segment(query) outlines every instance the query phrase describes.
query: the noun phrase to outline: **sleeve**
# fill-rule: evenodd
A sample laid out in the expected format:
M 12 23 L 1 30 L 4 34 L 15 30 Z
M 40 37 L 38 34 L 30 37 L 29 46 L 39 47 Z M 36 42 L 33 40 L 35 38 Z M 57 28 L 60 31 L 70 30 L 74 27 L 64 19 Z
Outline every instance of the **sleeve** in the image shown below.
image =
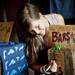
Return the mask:
M 65 25 L 64 19 L 62 15 L 58 14 L 49 14 L 44 16 L 46 17 L 46 18 L 50 24 L 51 25 Z

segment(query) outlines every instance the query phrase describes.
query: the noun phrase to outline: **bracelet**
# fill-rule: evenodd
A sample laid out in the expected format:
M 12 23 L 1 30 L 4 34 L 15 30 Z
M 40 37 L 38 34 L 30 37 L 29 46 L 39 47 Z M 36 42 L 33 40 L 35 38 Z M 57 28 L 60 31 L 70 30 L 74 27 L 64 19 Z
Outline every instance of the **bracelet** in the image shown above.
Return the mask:
M 49 74 L 50 75 L 52 73 L 47 71 L 46 71 L 49 67 L 45 70 L 46 64 L 43 68 L 43 69 L 45 73 L 45 74 Z
M 43 67 L 44 66 L 40 67 L 40 72 L 43 73 L 45 73 L 43 71 Z
M 45 70 L 46 65 L 41 67 L 40 66 L 40 71 L 42 74 L 46 74 L 50 75 L 51 73 L 51 71 L 48 72 L 48 69 L 50 66 L 46 69 Z M 46 72 L 46 70 L 47 70 L 47 71 Z

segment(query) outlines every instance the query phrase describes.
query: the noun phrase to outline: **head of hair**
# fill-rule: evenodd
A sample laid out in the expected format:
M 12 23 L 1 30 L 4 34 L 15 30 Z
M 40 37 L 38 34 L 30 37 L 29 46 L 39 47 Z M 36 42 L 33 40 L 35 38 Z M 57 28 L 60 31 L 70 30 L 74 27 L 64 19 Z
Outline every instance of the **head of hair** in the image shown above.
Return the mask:
M 34 19 L 35 20 L 40 18 L 39 11 L 39 9 L 37 8 L 38 7 L 32 4 L 26 3 L 28 4 L 26 4 L 21 8 L 20 9 L 18 12 L 17 17 L 18 23 L 21 28 L 25 30 L 24 31 L 28 32 L 31 26 L 29 18 Z

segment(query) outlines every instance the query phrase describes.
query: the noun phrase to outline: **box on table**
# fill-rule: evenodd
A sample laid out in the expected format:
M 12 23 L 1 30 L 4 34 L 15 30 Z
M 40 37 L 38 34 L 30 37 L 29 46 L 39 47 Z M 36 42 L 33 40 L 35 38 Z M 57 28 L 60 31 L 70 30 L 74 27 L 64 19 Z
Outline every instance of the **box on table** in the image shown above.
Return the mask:
M 62 49 L 58 52 L 53 53 L 55 54 L 55 58 L 58 66 L 58 70 L 60 66 L 61 67 L 61 71 L 62 69 L 64 75 L 73 75 L 74 74 L 75 75 L 75 65 L 74 67 L 75 63 L 74 64 L 75 58 L 74 60 L 75 56 L 75 26 L 73 25 L 69 25 L 61 26 L 59 25 L 57 26 L 53 25 L 55 26 L 51 26 L 49 27 L 48 40 L 51 42 L 49 43 L 53 45 L 52 46 L 56 43 L 60 43 L 62 45 Z M 53 57 L 52 48 L 48 50 L 48 60 L 50 61 Z

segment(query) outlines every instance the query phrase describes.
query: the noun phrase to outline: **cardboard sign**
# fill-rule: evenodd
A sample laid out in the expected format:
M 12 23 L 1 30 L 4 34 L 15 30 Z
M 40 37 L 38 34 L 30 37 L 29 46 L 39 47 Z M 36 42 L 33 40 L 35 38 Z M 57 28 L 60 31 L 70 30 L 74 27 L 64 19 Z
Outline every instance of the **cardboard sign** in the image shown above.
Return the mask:
M 55 26 L 50 26 L 48 36 L 48 38 L 51 44 L 56 43 L 60 43 L 62 46 L 62 50 L 59 51 L 61 52 L 55 52 L 54 55 L 55 53 L 55 58 L 58 65 L 58 70 L 60 66 L 61 68 L 61 69 L 64 74 L 65 75 L 72 75 L 73 73 L 74 71 L 75 73 L 75 67 L 72 65 L 75 65 L 74 61 L 75 61 L 74 57 L 75 59 L 75 25 L 69 25 L 61 26 L 59 25 L 57 26 L 53 25 Z M 48 60 L 50 61 L 53 56 L 52 50 L 50 48 L 48 51 Z
M 0 42 L 8 42 L 10 37 L 13 25 L 13 22 L 0 22 Z
M 75 26 L 73 25 L 59 26 L 60 25 L 56 26 L 51 26 L 50 25 L 49 32 L 48 36 L 49 34 L 48 39 L 49 39 L 51 43 L 59 42 L 62 43 L 63 47 L 68 47 L 69 45 L 74 46 L 75 44 Z

